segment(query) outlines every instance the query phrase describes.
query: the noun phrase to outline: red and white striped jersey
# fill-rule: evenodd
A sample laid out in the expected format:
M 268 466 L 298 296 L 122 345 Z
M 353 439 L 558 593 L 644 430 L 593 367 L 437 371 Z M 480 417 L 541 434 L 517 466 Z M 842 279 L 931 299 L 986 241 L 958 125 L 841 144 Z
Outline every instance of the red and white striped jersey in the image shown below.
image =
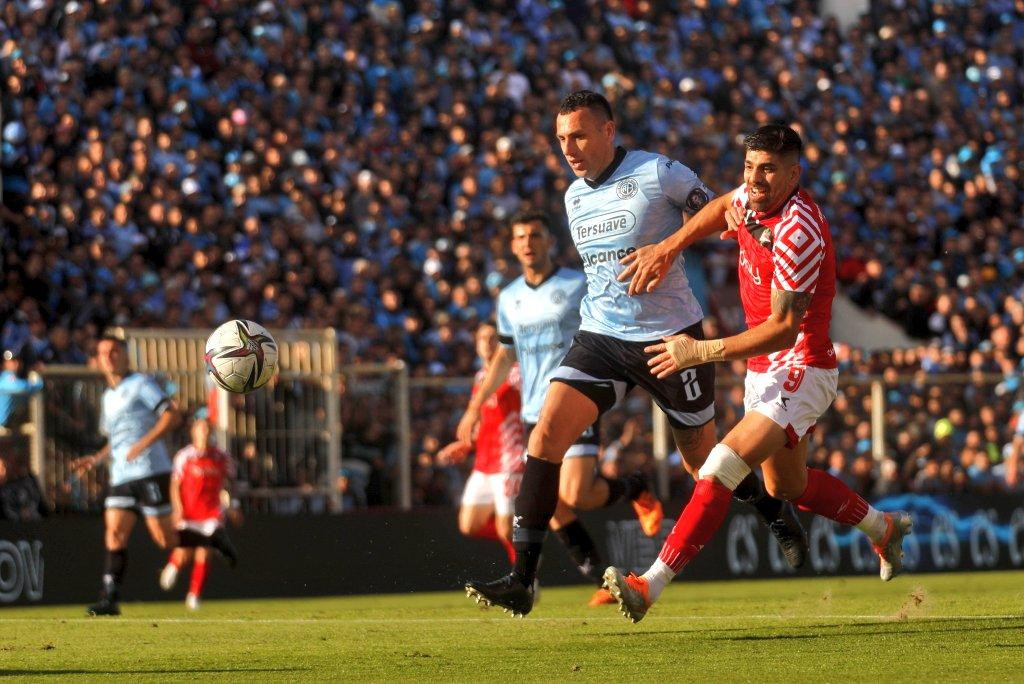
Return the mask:
M 732 204 L 746 211 L 746 225 L 736 234 L 739 245 L 739 279 L 740 293 L 748 329 L 763 323 L 771 315 L 771 289 L 813 293 L 812 301 L 803 319 L 795 345 L 791 348 L 748 359 L 748 369 L 763 372 L 789 367 L 837 368 L 837 363 L 832 342 L 829 336 L 832 303 L 835 293 L 835 260 L 828 223 L 817 205 L 805 189 L 799 188 L 774 212 L 762 213 L 747 209 L 748 196 L 745 183 L 732 194 Z
M 476 454 L 473 469 L 487 474 L 520 472 L 524 468 L 523 457 L 525 446 L 524 430 L 521 415 L 521 378 L 519 365 L 515 364 L 510 371 L 507 379 L 483 405 L 480 412 L 480 420 L 476 444 Z M 473 392 L 476 392 L 485 375 L 485 371 L 481 369 L 476 375 Z
M 235 476 L 235 465 L 231 456 L 219 448 L 212 446 L 205 449 L 199 449 L 190 444 L 177 452 L 174 459 L 174 476 L 180 480 L 180 493 L 183 519 L 199 521 L 219 518 L 221 514 L 221 492 Z

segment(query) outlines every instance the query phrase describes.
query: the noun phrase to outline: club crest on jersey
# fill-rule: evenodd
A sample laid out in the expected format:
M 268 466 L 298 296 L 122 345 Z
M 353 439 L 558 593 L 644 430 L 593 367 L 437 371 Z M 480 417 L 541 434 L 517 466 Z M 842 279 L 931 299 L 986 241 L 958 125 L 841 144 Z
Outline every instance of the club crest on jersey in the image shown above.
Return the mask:
M 579 210 L 581 202 L 581 197 L 576 197 L 572 200 L 571 211 L 575 212 Z
M 634 178 L 630 177 L 631 178 L 626 178 L 618 182 L 614 188 L 619 199 L 626 200 L 635 196 L 639 190 L 639 184 Z
M 552 292 L 551 297 L 551 303 L 555 305 L 559 305 L 563 304 L 566 300 L 566 294 L 563 290 L 559 289 Z

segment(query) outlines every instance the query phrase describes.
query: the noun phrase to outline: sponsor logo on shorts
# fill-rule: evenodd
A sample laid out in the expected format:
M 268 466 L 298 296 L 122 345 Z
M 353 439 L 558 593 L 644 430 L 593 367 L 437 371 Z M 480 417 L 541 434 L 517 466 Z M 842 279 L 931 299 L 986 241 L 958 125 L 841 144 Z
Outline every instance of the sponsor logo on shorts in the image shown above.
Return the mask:
M 572 237 L 577 245 L 582 245 L 603 238 L 627 234 L 636 226 L 636 219 L 632 211 L 620 210 L 585 219 L 571 225 Z
M 591 267 L 606 263 L 616 263 L 627 255 L 636 252 L 636 247 L 631 247 L 627 248 L 602 250 L 591 252 L 585 252 L 581 254 L 584 267 Z

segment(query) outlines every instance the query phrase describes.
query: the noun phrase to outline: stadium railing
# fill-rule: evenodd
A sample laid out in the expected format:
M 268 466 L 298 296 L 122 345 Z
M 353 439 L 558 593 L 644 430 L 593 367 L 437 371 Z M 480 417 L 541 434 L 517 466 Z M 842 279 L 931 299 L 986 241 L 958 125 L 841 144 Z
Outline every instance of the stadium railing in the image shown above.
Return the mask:
M 203 331 L 124 329 L 133 368 L 157 375 L 187 412 L 205 405 L 213 410 L 219 439 L 238 459 L 241 497 L 249 510 L 265 512 L 329 512 L 342 510 L 340 477 L 344 472 L 356 504 L 365 505 L 371 466 L 387 484 L 374 503 L 407 510 L 413 506 L 424 459 L 450 438 L 468 397 L 473 379 L 461 377 L 410 377 L 409 367 L 401 362 L 336 366 L 334 330 L 272 331 L 281 346 L 280 374 L 267 388 L 245 396 L 232 395 L 210 385 L 203 367 Z M 80 475 L 70 467 L 74 459 L 94 452 L 104 442 L 98 431 L 99 406 L 105 382 L 99 372 L 86 366 L 48 366 L 40 372 L 45 388 L 30 400 L 30 423 L 22 430 L 29 443 L 30 462 L 48 498 L 60 512 L 100 511 L 107 473 L 102 468 Z M 895 413 L 887 415 L 888 397 L 903 398 L 916 394 L 926 397 L 932 386 L 942 387 L 943 396 L 961 396 L 965 406 L 1011 399 L 999 391 L 1003 377 L 983 374 L 918 375 L 844 376 L 839 386 L 848 406 L 845 412 L 834 410 L 824 417 L 825 429 L 841 430 L 866 421 L 870 422 L 870 452 L 877 460 L 887 456 L 899 425 Z M 655 482 L 660 495 L 668 499 L 681 472 L 665 416 L 642 395 L 627 400 L 605 419 L 605 444 L 618 439 L 628 420 L 639 420 L 632 443 L 619 446 L 634 454 L 653 455 Z M 721 373 L 717 384 L 719 432 L 729 429 L 742 403 L 742 379 L 737 375 Z M 173 449 L 188 443 L 185 425 L 172 439 Z

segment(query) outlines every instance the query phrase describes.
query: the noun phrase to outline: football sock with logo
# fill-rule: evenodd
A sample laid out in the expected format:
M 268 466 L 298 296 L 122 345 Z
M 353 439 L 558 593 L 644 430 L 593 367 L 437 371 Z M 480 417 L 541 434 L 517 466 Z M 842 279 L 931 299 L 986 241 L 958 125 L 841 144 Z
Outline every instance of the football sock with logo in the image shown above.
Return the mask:
M 884 537 L 886 530 L 884 514 L 871 506 L 861 497 L 840 480 L 824 471 L 808 468 L 807 477 L 807 487 L 801 496 L 793 500 L 794 504 L 802 510 L 814 513 L 843 524 L 857 527 L 866 533 L 872 541 L 877 542 Z
M 604 566 L 601 557 L 591 536 L 578 518 L 555 531 L 559 539 L 566 548 L 573 561 L 582 575 L 596 584 L 601 584 L 603 580 L 602 575 Z
M 525 467 L 519 493 L 515 500 L 513 524 L 513 543 L 516 553 L 513 574 L 527 587 L 531 586 L 535 578 L 539 561 L 549 522 L 557 505 L 560 469 L 561 463 L 553 463 L 527 455 Z
M 762 482 L 755 473 L 751 472 L 743 479 L 734 491 L 735 498 L 754 507 L 766 522 L 770 523 L 778 518 L 782 510 L 784 502 L 769 496 L 765 490 Z
M 208 569 L 207 562 L 197 562 L 193 565 L 190 581 L 189 593 L 198 597 L 201 596 L 202 591 L 207 575 Z
M 113 550 L 108 550 L 106 554 L 103 578 L 102 596 L 111 601 L 115 602 L 119 600 L 119 591 L 127 565 L 127 549 Z

